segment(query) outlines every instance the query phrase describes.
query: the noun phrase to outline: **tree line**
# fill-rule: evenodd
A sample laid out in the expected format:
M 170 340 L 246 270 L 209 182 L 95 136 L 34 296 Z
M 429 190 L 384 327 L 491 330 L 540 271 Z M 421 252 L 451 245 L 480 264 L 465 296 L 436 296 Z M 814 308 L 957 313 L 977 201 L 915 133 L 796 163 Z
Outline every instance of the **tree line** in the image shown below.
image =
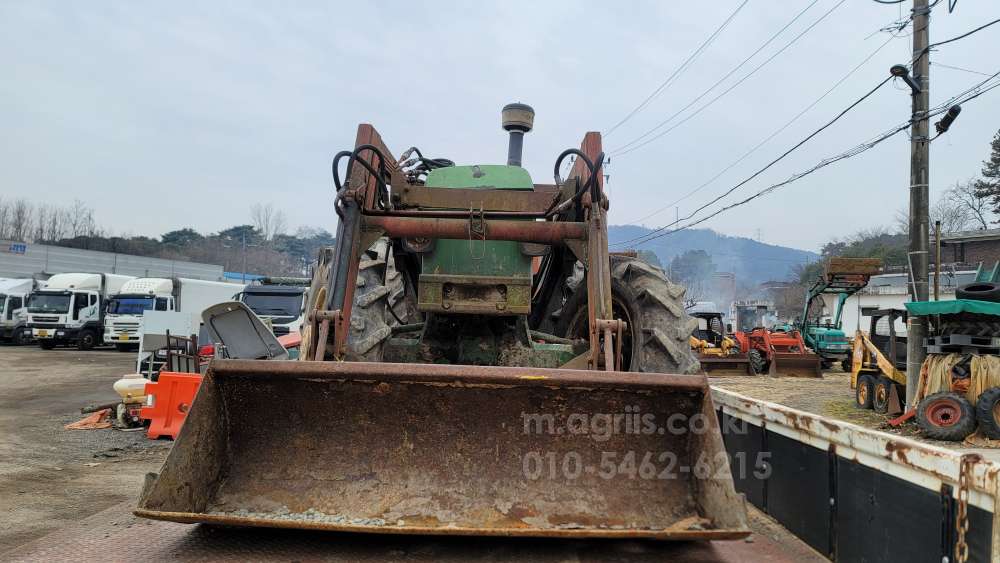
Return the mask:
M 324 228 L 300 227 L 290 234 L 285 214 L 271 204 L 255 204 L 250 208 L 247 223 L 229 227 L 213 233 L 201 233 L 190 227 L 169 231 L 157 237 L 124 235 L 114 235 L 96 222 L 94 210 L 79 199 L 65 206 L 32 202 L 24 198 L 10 199 L 0 197 L 0 240 L 41 244 L 169 259 L 219 264 L 227 271 L 242 272 L 245 264 L 247 272 L 270 275 L 306 276 L 320 248 L 334 245 L 334 236 Z

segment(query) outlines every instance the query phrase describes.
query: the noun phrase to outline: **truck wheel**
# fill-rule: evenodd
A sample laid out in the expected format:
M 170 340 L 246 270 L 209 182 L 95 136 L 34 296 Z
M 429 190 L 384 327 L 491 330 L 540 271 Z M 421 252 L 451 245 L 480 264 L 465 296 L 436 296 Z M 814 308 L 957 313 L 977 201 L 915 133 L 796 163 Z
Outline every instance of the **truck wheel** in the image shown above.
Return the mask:
M 55 348 L 55 342 L 50 340 L 40 340 L 39 343 L 40 348 L 44 350 L 51 350 Z
M 883 375 L 875 379 L 872 395 L 872 407 L 875 412 L 881 414 L 887 413 L 889 408 L 889 399 L 894 382 Z
M 947 441 L 961 441 L 975 430 L 976 424 L 974 409 L 968 400 L 960 394 L 952 392 L 939 392 L 925 397 L 918 405 L 916 415 L 918 424 L 928 438 Z
M 828 360 L 821 360 L 821 369 L 825 371 L 830 369 L 833 365 L 833 362 Z
M 12 334 L 11 341 L 13 345 L 18 346 L 23 345 L 25 341 L 24 336 L 24 331 L 21 329 L 16 329 Z
M 769 365 L 762 352 L 756 349 L 751 349 L 749 353 L 749 359 L 752 370 L 756 375 L 760 375 L 768 373 Z
M 83 330 L 79 333 L 77 345 L 79 350 L 84 351 L 91 350 L 97 343 L 96 334 L 90 330 Z
M 853 371 L 853 361 L 851 356 L 841 361 L 841 368 L 843 372 L 850 373 Z
M 988 389 L 981 394 L 977 402 L 976 409 L 976 418 L 978 419 L 980 428 L 985 436 L 994 440 L 1000 439 L 1000 387 L 994 387 Z
M 685 374 L 699 373 L 700 365 L 696 355 L 690 347 L 689 339 L 698 322 L 687 314 L 683 305 L 684 287 L 670 282 L 661 270 L 639 259 L 626 256 L 611 256 L 611 280 L 613 315 L 629 324 L 623 338 L 622 371 Z M 587 284 L 582 282 L 562 307 L 572 314 L 561 315 L 556 327 L 556 333 L 567 338 L 588 338 Z
M 860 374 L 857 380 L 855 399 L 855 406 L 861 409 L 872 409 L 873 405 L 874 381 L 870 374 Z

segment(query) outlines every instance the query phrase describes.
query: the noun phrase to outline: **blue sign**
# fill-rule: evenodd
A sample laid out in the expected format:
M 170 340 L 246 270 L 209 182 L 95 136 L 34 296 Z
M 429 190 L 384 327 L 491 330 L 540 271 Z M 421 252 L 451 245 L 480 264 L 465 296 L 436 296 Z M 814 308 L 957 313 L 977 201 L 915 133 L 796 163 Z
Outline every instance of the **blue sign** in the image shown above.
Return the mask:
M 8 252 L 15 254 L 25 254 L 27 249 L 27 243 L 10 243 Z

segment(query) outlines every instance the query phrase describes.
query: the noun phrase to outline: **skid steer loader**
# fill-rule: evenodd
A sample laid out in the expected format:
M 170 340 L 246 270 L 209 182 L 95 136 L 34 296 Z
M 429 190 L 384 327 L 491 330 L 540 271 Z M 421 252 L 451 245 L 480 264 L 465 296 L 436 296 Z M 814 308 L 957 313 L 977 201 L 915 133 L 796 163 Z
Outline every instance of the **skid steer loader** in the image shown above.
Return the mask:
M 148 477 L 136 515 L 180 522 L 404 534 L 660 538 L 708 540 L 745 538 L 749 533 L 743 496 L 736 493 L 707 383 L 687 343 L 695 322 L 683 312 L 683 288 L 670 283 L 661 271 L 627 254 L 609 256 L 600 134 L 588 132 L 581 148 L 564 151 L 555 161 L 555 184 L 534 184 L 520 164 L 523 135 L 532 129 L 534 111 L 520 103 L 504 107 L 502 125 L 510 134 L 507 165 L 455 166 L 450 160 L 426 157 L 414 147 L 396 161 L 371 125 L 360 125 L 355 149 L 337 154 L 333 167 L 338 223 L 335 251 L 323 253 L 315 275 L 299 361 L 212 360 L 182 430 L 158 476 Z M 561 166 L 570 155 L 576 159 L 567 180 L 560 178 Z M 339 175 L 346 160 L 346 183 Z

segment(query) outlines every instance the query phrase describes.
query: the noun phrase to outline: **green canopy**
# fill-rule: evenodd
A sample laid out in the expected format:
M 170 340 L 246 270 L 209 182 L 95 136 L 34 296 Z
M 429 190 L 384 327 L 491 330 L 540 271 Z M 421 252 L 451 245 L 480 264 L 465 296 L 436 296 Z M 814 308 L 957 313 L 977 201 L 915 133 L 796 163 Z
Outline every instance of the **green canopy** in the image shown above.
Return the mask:
M 990 315 L 1000 316 L 1000 303 L 967 299 L 957 299 L 953 300 L 916 302 L 908 302 L 904 304 L 910 315 L 918 316 L 941 315 L 967 313 Z

